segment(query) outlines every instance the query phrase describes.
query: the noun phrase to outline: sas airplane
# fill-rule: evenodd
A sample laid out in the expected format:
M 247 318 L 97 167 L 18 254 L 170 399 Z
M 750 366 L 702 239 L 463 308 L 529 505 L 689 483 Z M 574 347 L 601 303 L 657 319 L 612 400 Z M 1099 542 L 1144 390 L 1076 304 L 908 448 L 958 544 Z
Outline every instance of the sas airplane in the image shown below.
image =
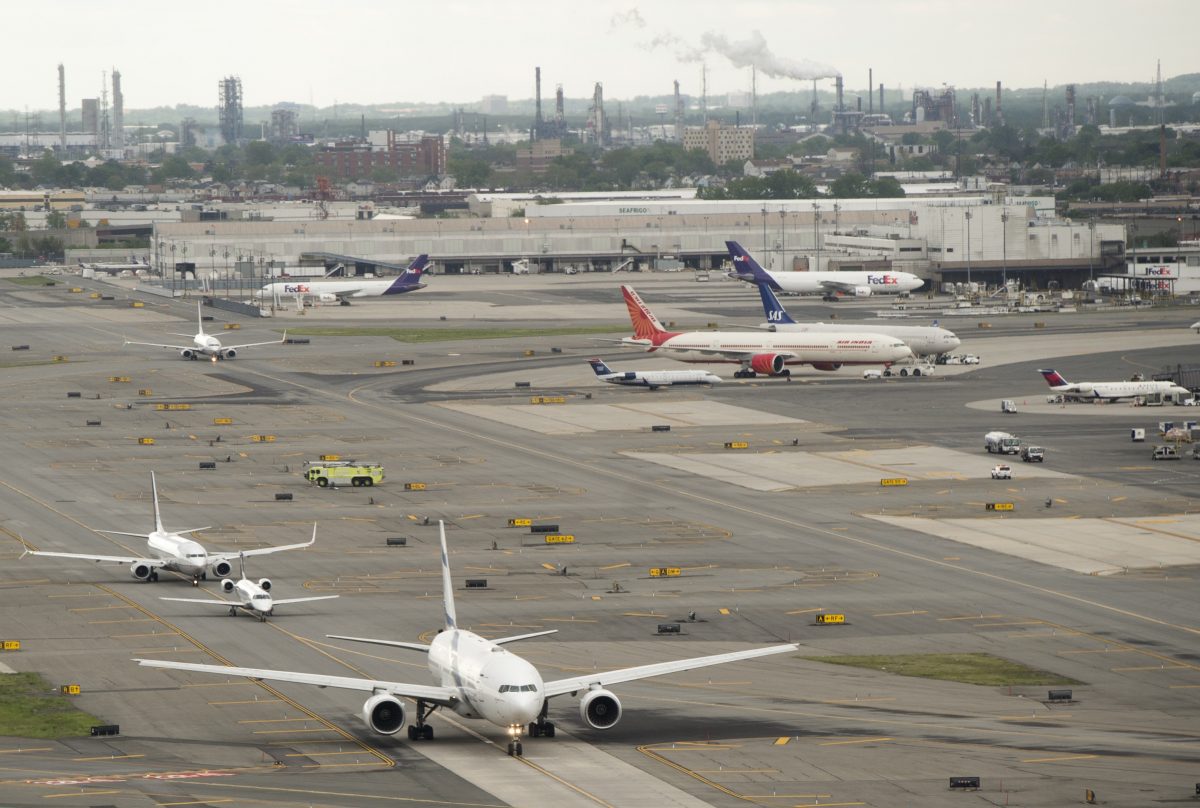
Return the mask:
M 953 332 L 937 326 L 936 322 L 931 326 L 916 326 L 837 324 L 819 322 L 815 323 L 798 323 L 792 319 L 766 283 L 757 283 L 757 287 L 761 297 L 767 320 L 761 327 L 778 332 L 801 332 L 834 333 L 857 331 L 868 329 L 873 332 L 898 338 L 911 348 L 916 356 L 934 356 L 952 351 L 960 345 L 961 341 Z
M 741 364 L 743 368 L 733 374 L 735 378 L 752 378 L 758 375 L 789 376 L 791 371 L 785 365 L 807 364 L 818 370 L 834 371 L 845 365 L 886 365 L 914 358 L 913 352 L 903 341 L 864 328 L 860 331 L 831 334 L 819 333 L 798 334 L 749 331 L 668 332 L 631 287 L 622 285 L 622 290 L 634 328 L 634 337 L 620 340 L 623 345 L 644 348 L 647 352 L 664 351 L 680 362 L 711 363 L 724 362 Z
M 161 520 L 155 475 L 151 472 L 154 524 L 154 529 L 149 535 L 107 530 L 97 531 L 106 534 L 145 538 L 150 553 L 149 557 L 96 555 L 89 554 L 26 550 L 21 556 L 28 555 L 87 560 L 98 563 L 129 564 L 132 578 L 142 581 L 157 581 L 159 571 L 164 569 L 191 576 L 193 586 L 198 586 L 200 580 L 206 580 L 209 570 L 214 576 L 224 578 L 232 571 L 231 560 L 241 555 L 253 556 L 309 547 L 315 543 L 316 529 L 314 524 L 313 537 L 307 542 L 289 545 L 253 549 L 237 552 L 209 553 L 195 541 L 182 536 L 208 529 L 207 527 L 169 531 L 164 528 Z
M 1191 391 L 1172 382 L 1166 381 L 1079 382 L 1075 383 L 1068 382 L 1061 374 L 1052 369 L 1040 369 L 1040 373 L 1054 392 L 1076 397 L 1093 398 L 1114 401 L 1124 398 L 1152 395 L 1162 395 L 1165 399 L 1184 400 L 1194 396 Z
M 508 755 L 522 756 L 521 733 L 527 728 L 532 737 L 554 737 L 555 725 L 546 720 L 550 698 L 582 693 L 579 708 L 582 721 L 594 729 L 610 729 L 620 720 L 623 710 L 617 696 L 606 688 L 616 684 L 716 665 L 795 651 L 798 645 L 786 644 L 607 671 L 584 672 L 546 682 L 531 663 L 506 649 L 508 643 L 554 633 L 548 630 L 490 640 L 458 627 L 443 523 L 439 521 L 444 627 L 429 644 L 328 635 L 332 639 L 367 643 L 417 651 L 427 655 L 427 664 L 436 684 L 427 685 L 299 672 L 146 659 L 133 660 L 144 666 L 245 678 L 297 683 L 361 691 L 368 695 L 360 713 L 365 723 L 374 732 L 391 737 L 405 727 L 407 715 L 403 698 L 415 700 L 416 710 L 408 729 L 409 740 L 433 739 L 433 727 L 425 721 L 435 709 L 444 708 L 461 717 L 482 719 L 509 730 Z
M 722 378 L 708 371 L 694 370 L 654 371 L 612 371 L 599 357 L 588 360 L 597 377 L 601 380 L 612 384 L 632 386 L 644 386 L 653 391 L 662 386 L 706 384 L 710 386 L 722 382 Z
M 738 242 L 727 240 L 726 245 L 733 262 L 733 270 L 727 275 L 731 278 L 753 283 L 769 285 L 773 291 L 801 294 L 821 294 L 826 301 L 837 301 L 841 295 L 861 297 L 907 293 L 920 288 L 925 282 L 912 273 L 902 272 L 836 271 L 785 272 L 771 273 L 762 268 Z
M 256 582 L 247 578 L 245 572 L 245 552 L 240 554 L 240 580 L 225 579 L 220 582 L 220 589 L 227 594 L 233 594 L 238 601 L 163 597 L 159 600 L 211 605 L 228 608 L 230 616 L 235 616 L 240 609 L 264 622 L 272 615 L 274 606 L 339 598 L 338 595 L 317 596 L 285 599 L 274 599 L 269 592 L 273 589 L 271 579 L 263 578 Z M 314 524 L 313 540 L 315 541 L 316 528 Z
M 318 281 L 314 282 L 298 281 L 276 282 L 267 285 L 253 295 L 259 299 L 272 299 L 293 297 L 302 303 L 305 298 L 327 303 L 337 302 L 343 305 L 349 305 L 349 298 L 388 296 L 410 292 L 426 287 L 421 279 L 429 264 L 428 254 L 420 254 L 402 274 L 391 280 Z
M 224 346 L 216 336 L 204 333 L 201 305 L 198 301 L 198 332 L 191 336 L 194 344 L 187 346 L 129 341 L 127 338 L 123 344 L 165 348 L 177 350 L 182 358 L 194 360 L 202 356 L 209 357 L 214 363 L 219 359 L 234 359 L 240 349 L 266 345 L 281 344 L 286 341 L 286 329 L 280 339 L 264 342 Z M 179 336 L 190 336 L 183 334 L 175 334 Z

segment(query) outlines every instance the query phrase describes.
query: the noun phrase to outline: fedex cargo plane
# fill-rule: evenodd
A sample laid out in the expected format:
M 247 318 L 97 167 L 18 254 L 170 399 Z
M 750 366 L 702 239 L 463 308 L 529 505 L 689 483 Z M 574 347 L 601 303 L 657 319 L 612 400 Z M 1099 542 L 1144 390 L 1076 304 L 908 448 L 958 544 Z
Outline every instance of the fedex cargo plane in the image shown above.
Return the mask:
M 410 292 L 427 286 L 420 280 L 429 263 L 428 254 L 420 254 L 408 267 L 405 272 L 391 280 L 370 280 L 322 281 L 312 282 L 296 280 L 270 283 L 253 295 L 260 299 L 269 299 L 292 297 L 302 301 L 307 298 L 321 302 L 349 305 L 349 298 L 388 296 Z
M 841 295 L 864 297 L 873 295 L 906 293 L 920 288 L 925 282 L 915 275 L 905 272 L 840 271 L 834 272 L 785 272 L 771 273 L 762 268 L 738 242 L 727 240 L 726 245 L 732 259 L 734 268 L 729 277 L 753 283 L 768 285 L 775 292 L 788 292 L 800 294 L 820 294 L 826 299 L 835 300 Z

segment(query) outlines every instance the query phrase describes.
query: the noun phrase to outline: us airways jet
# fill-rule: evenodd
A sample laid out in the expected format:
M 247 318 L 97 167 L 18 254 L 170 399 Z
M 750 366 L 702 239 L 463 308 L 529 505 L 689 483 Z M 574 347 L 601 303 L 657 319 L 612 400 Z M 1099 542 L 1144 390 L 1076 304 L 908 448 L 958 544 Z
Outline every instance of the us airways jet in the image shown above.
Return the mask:
M 791 371 L 785 365 L 807 364 L 818 370 L 833 371 L 845 365 L 886 365 L 913 358 L 913 352 L 903 341 L 864 328 L 859 332 L 831 333 L 781 333 L 752 331 L 672 332 L 666 330 L 631 287 L 623 285 L 622 290 L 634 328 L 634 337 L 621 340 L 625 346 L 640 347 L 649 352 L 662 351 L 678 361 L 697 363 L 731 362 L 741 364 L 743 368 L 733 374 L 735 378 L 751 378 L 761 374 L 773 376 L 789 376 Z
M 773 291 L 803 294 L 820 294 L 827 300 L 837 300 L 839 295 L 865 297 L 873 295 L 902 294 L 918 289 L 925 283 L 922 279 L 908 272 L 839 271 L 785 272 L 771 273 L 762 268 L 738 242 L 727 240 L 726 245 L 733 262 L 733 268 L 728 277 L 749 282 L 769 285 Z
M 355 690 L 370 694 L 362 707 L 361 718 L 372 731 L 390 737 L 404 728 L 407 716 L 403 698 L 414 699 L 417 708 L 408 729 L 409 740 L 433 739 L 433 728 L 425 721 L 436 708 L 451 710 L 460 717 L 483 719 L 509 731 L 508 755 L 522 755 L 521 734 L 527 728 L 531 736 L 554 737 L 555 725 L 547 720 L 549 698 L 583 693 L 579 706 L 582 721 L 594 729 L 611 729 L 622 716 L 621 702 L 607 687 L 621 683 L 797 650 L 795 643 L 606 671 L 589 672 L 546 682 L 532 664 L 506 649 L 508 643 L 554 633 L 548 630 L 490 640 L 458 627 L 443 523 L 439 522 L 443 595 L 444 627 L 429 644 L 328 635 L 332 639 L 374 644 L 417 651 L 427 655 L 427 664 L 436 684 L 425 685 L 298 672 L 145 659 L 134 659 L 143 666 Z
M 773 292 L 767 283 L 758 283 L 757 288 L 761 297 L 767 320 L 762 327 L 777 332 L 798 332 L 839 333 L 866 330 L 900 339 L 918 356 L 933 356 L 951 351 L 960 345 L 961 341 L 953 332 L 937 326 L 936 322 L 931 326 L 917 326 L 837 324 L 819 322 L 809 323 L 799 323 L 792 319 Z
M 664 386 L 680 385 L 717 384 L 722 382 L 722 378 L 708 371 L 696 370 L 625 371 L 613 371 L 599 358 L 592 358 L 589 362 L 597 378 L 605 382 L 625 386 L 640 386 L 647 387 L 652 391 Z
M 151 472 L 154 530 L 148 534 L 129 533 L 102 529 L 98 532 L 114 535 L 131 536 L 146 539 L 149 555 L 142 557 L 26 550 L 21 556 L 28 555 L 86 560 L 98 563 L 129 564 L 132 578 L 142 581 L 157 581 L 159 571 L 164 569 L 191 576 L 193 586 L 198 586 L 200 580 L 206 580 L 209 571 L 221 578 L 228 576 L 232 569 L 231 561 L 240 555 L 253 556 L 309 547 L 315 543 L 316 531 L 315 523 L 312 538 L 307 542 L 281 546 L 260 548 L 236 552 L 208 553 L 197 541 L 183 537 L 209 528 L 205 527 L 168 531 L 162 525 L 155 475 Z
M 164 597 L 159 600 L 202 604 L 227 608 L 230 616 L 236 616 L 238 609 L 242 610 L 264 622 L 273 614 L 273 608 L 278 605 L 284 605 L 339 598 L 338 595 L 317 596 L 282 599 L 274 599 L 270 593 L 273 588 L 272 580 L 265 578 L 260 579 L 256 582 L 247 578 L 245 571 L 245 551 L 239 554 L 240 566 L 240 579 L 236 581 L 226 578 L 219 583 L 222 592 L 236 596 L 237 601 Z M 314 524 L 314 542 L 317 528 Z
M 1045 379 L 1052 390 L 1066 395 L 1115 401 L 1124 398 L 1152 395 L 1162 395 L 1166 399 L 1183 400 L 1193 397 L 1191 391 L 1169 381 L 1073 382 L 1068 381 L 1059 373 L 1052 369 L 1042 369 L 1038 371 Z
M 262 342 L 224 346 L 217 337 L 206 333 L 203 326 L 202 304 L 198 301 L 198 332 L 190 337 L 193 341 L 192 345 L 181 345 L 137 342 L 126 339 L 124 344 L 165 348 L 177 350 L 183 359 L 195 360 L 203 356 L 209 358 L 214 362 L 220 359 L 233 359 L 241 349 L 266 345 L 281 344 L 286 341 L 286 329 L 280 339 Z M 190 336 L 185 334 L 174 334 L 178 336 Z
M 391 280 L 365 280 L 329 281 L 298 281 L 274 282 L 263 287 L 254 297 L 261 299 L 293 297 L 302 302 L 306 298 L 327 303 L 337 302 L 343 305 L 349 305 L 349 298 L 359 298 L 397 295 L 417 290 L 427 286 L 420 280 L 429 263 L 428 254 L 420 254 L 402 274 Z

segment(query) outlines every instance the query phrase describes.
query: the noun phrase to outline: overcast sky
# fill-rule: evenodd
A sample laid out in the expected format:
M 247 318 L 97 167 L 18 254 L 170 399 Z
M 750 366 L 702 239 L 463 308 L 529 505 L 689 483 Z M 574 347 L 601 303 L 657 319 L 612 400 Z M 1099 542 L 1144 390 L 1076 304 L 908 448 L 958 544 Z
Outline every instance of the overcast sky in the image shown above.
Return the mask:
M 58 0 L 6 5 L 4 60 L 11 74 L 0 86 L 0 109 L 56 110 L 58 62 L 66 66 L 68 108 L 77 108 L 82 97 L 99 97 L 103 70 L 121 71 L 127 110 L 180 103 L 215 107 L 221 76 L 240 75 L 247 107 L 290 101 L 327 107 L 335 103 L 474 102 L 491 93 L 517 99 L 533 97 L 533 66 L 541 65 L 543 98 L 552 100 L 556 83 L 572 98 L 590 96 L 595 82 L 603 82 L 606 99 L 670 93 L 675 78 L 686 95 L 700 96 L 701 63 L 707 67 L 709 96 L 750 89 L 749 63 L 759 65 L 759 93 L 810 88 L 812 82 L 788 76 L 844 74 L 848 91 L 866 88 L 868 67 L 888 89 L 949 84 L 965 88 L 992 86 L 997 79 L 1015 88 L 1102 80 L 1149 81 L 1161 57 L 1164 77 L 1200 71 L 1195 41 L 1200 15 L 1198 0 L 999 0 L 987 3 L 964 0 L 641 0 L 330 0 L 207 0 L 203 2 Z

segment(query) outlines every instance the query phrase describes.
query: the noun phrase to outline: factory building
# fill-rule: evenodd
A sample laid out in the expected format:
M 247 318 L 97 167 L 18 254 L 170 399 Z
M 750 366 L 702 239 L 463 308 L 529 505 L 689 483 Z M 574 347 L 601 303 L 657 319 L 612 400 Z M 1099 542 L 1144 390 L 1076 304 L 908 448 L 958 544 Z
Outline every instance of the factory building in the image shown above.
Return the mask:
M 516 153 L 516 164 L 518 169 L 528 170 L 538 174 L 543 173 L 548 169 L 555 159 L 573 154 L 575 149 L 568 147 L 564 147 L 561 140 L 556 137 L 530 142 L 527 148 L 517 148 Z
M 395 172 L 400 176 L 412 178 L 444 174 L 446 170 L 446 153 L 443 139 L 439 136 L 423 136 L 414 141 L 402 141 L 393 130 L 370 131 L 367 142 L 356 140 L 339 141 L 321 146 L 314 155 L 314 161 L 330 176 L 340 180 L 369 179 L 376 168 L 385 168 Z
M 684 128 L 683 137 L 683 145 L 686 150 L 699 149 L 705 151 L 715 164 L 722 165 L 731 160 L 742 162 L 754 158 L 754 128 L 748 127 L 726 126 L 715 120 L 708 120 L 705 125 L 700 127 L 690 126 Z

